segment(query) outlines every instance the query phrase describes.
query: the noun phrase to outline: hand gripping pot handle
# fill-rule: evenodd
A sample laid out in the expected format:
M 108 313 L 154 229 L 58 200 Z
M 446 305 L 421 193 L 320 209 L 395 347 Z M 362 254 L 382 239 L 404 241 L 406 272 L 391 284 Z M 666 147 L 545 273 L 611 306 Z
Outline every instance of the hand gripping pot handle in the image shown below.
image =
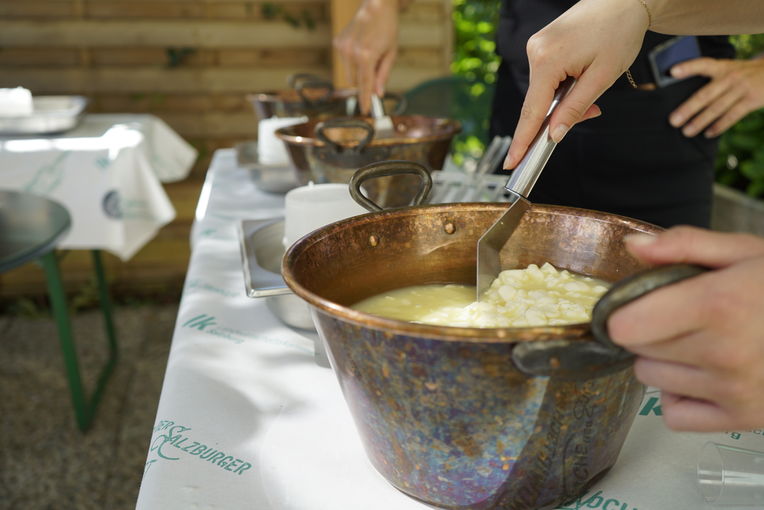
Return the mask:
M 371 212 L 381 211 L 385 209 L 365 196 L 361 190 L 361 184 L 370 179 L 398 175 L 415 175 L 421 178 L 420 188 L 413 200 L 413 205 L 420 205 L 428 196 L 432 187 L 432 177 L 425 166 L 417 162 L 398 160 L 391 160 L 369 164 L 356 171 L 349 182 L 349 190 L 352 197 L 357 203 Z
M 537 376 L 551 376 L 569 379 L 585 379 L 591 377 L 593 372 L 602 375 L 620 370 L 632 362 L 635 355 L 613 342 L 607 330 L 607 320 L 614 311 L 654 290 L 707 272 L 709 268 L 688 264 L 672 264 L 644 270 L 616 283 L 598 300 L 593 310 L 590 328 L 594 341 L 587 341 L 562 339 L 546 341 L 517 343 L 512 352 L 513 360 L 518 369 L 527 374 Z

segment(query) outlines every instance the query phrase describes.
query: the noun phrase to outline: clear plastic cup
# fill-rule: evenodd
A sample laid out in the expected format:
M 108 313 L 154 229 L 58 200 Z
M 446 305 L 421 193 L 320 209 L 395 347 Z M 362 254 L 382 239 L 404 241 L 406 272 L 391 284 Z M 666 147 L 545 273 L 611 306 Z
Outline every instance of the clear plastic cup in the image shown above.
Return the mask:
M 764 508 L 764 452 L 750 450 L 708 441 L 704 446 L 699 455 L 697 469 L 699 489 L 705 501 L 713 507 L 747 507 Z

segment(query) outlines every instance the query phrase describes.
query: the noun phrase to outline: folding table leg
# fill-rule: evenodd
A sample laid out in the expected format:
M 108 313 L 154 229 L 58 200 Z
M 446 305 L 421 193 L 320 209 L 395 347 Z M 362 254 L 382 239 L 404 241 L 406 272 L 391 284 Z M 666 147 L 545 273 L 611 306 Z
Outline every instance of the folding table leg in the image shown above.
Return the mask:
M 57 326 L 64 361 L 77 423 L 81 431 L 86 431 L 91 424 L 106 383 L 116 364 L 118 353 L 117 342 L 111 314 L 111 306 L 102 267 L 99 250 L 93 250 L 93 261 L 109 350 L 108 358 L 102 369 L 92 394 L 89 399 L 85 392 L 81 379 L 69 313 L 58 262 L 55 252 L 51 251 L 40 258 L 46 277 L 52 309 Z

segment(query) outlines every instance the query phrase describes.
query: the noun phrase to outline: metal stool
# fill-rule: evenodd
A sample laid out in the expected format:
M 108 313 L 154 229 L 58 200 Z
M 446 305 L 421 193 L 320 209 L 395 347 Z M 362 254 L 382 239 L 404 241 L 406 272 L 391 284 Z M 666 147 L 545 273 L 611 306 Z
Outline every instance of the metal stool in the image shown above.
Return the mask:
M 77 424 L 81 431 L 86 431 L 90 426 L 106 383 L 116 364 L 118 349 L 112 318 L 110 301 L 99 250 L 92 250 L 92 257 L 97 283 L 100 305 L 103 316 L 109 351 L 108 358 L 101 371 L 92 395 L 88 398 L 83 388 L 62 279 L 55 250 L 59 242 L 68 231 L 71 225 L 70 215 L 64 207 L 54 201 L 28 193 L 0 190 L 0 274 L 31 261 L 39 261 L 45 273 L 52 310 L 56 322 Z

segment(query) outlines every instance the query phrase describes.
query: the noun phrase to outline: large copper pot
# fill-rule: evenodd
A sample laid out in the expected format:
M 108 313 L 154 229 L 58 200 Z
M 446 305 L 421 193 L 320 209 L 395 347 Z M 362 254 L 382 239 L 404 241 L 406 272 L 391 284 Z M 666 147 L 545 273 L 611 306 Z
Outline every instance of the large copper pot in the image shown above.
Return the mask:
M 286 143 L 290 158 L 302 181 L 348 183 L 358 168 L 376 162 L 391 160 L 405 160 L 423 164 L 429 171 L 442 168 L 453 138 L 461 129 L 459 122 L 454 120 L 413 115 L 393 115 L 394 135 L 382 137 L 375 136 L 372 118 L 358 117 L 323 119 L 313 118 L 304 123 L 278 129 L 275 135 Z M 365 190 L 374 201 L 385 207 L 398 207 L 410 205 L 417 190 L 418 178 L 410 175 L 397 175 L 374 180 Z
M 512 362 L 515 346 L 592 343 L 589 324 L 549 327 L 490 329 L 446 327 L 409 323 L 353 311 L 349 306 L 365 298 L 388 290 L 419 284 L 454 282 L 475 284 L 476 240 L 505 210 L 506 204 L 464 203 L 407 208 L 367 214 L 331 224 L 304 237 L 291 247 L 282 262 L 282 274 L 289 287 L 308 303 L 371 463 L 391 484 L 410 496 L 438 507 L 458 509 L 551 509 L 582 494 L 614 464 L 642 399 L 643 388 L 635 378 L 630 363 L 598 360 L 574 375 L 552 372 L 548 378 L 526 374 Z M 623 249 L 623 235 L 638 232 L 656 233 L 659 227 L 615 215 L 571 208 L 534 205 L 512 237 L 513 249 L 502 251 L 502 268 L 549 262 L 558 267 L 613 282 L 640 270 L 643 266 Z

